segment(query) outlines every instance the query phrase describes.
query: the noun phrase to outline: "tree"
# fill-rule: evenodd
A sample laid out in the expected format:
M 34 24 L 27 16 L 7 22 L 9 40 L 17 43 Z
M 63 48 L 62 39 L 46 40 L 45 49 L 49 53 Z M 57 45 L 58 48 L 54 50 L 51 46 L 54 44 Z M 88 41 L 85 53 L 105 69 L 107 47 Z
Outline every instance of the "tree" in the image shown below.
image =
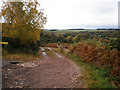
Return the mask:
M 39 40 L 40 38 L 40 32 L 46 22 L 46 17 L 44 15 L 43 10 L 39 9 L 41 10 L 36 9 L 40 6 L 38 2 L 37 1 L 35 2 L 24 2 L 24 0 L 21 0 L 21 2 L 4 2 L 2 9 L 2 15 L 0 20 L 2 20 L 4 24 L 3 25 L 3 37 L 7 37 L 15 39 L 19 39 L 20 44 L 26 44 L 33 43 Z

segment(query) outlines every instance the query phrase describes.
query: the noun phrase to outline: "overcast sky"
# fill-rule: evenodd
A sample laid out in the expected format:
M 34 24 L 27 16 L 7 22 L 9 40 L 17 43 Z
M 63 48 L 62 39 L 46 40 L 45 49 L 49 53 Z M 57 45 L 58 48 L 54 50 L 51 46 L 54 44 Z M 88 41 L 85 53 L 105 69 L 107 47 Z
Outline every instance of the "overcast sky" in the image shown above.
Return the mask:
M 112 27 L 110 28 L 115 27 L 117 28 L 118 24 L 118 1 L 120 0 L 37 0 L 40 2 L 41 6 L 44 10 L 45 15 L 47 15 L 47 24 L 45 26 L 46 29 L 56 29 L 73 28 L 94 28 Z
M 78 28 L 117 28 L 118 26 L 118 3 L 120 0 L 38 0 L 41 5 L 40 9 L 41 8 L 45 10 L 44 11 L 45 15 L 47 15 L 47 22 L 45 26 L 45 29 L 61 29 Z

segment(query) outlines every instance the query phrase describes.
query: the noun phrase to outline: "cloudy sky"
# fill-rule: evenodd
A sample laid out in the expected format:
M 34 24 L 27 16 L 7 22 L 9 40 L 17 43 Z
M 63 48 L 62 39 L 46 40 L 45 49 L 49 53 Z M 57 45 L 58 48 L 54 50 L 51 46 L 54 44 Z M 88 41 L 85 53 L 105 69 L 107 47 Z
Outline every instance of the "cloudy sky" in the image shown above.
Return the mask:
M 78 28 L 117 28 L 118 26 L 118 3 L 120 0 L 38 0 L 41 6 L 40 8 L 44 9 L 44 12 L 47 17 L 47 22 L 45 26 L 45 29 L 61 29 Z
M 98 28 L 102 27 L 101 28 L 105 27 L 106 28 L 111 27 L 109 28 L 116 27 L 117 29 L 118 23 L 118 1 L 120 0 L 37 0 L 40 2 L 41 6 L 44 10 L 45 15 L 47 15 L 47 24 L 45 26 L 46 29 L 57 29 L 74 28 Z

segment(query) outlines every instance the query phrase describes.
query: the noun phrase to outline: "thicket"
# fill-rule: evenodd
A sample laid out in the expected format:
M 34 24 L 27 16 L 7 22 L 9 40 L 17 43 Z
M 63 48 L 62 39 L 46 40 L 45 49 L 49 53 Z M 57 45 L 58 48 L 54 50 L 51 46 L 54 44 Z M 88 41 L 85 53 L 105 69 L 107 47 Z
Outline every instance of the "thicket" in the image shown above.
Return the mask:
M 113 44 L 112 42 L 112 46 L 106 46 L 105 44 L 100 41 L 99 41 L 96 39 L 92 39 L 90 40 L 82 41 L 82 42 L 75 44 L 71 45 L 68 50 L 69 50 L 69 53 L 71 53 L 77 56 L 79 56 L 82 61 L 89 64 L 100 68 L 104 68 L 108 70 L 110 75 L 114 81 L 118 81 L 117 82 L 118 87 L 120 83 L 120 71 L 119 73 L 120 69 L 120 51 L 116 48 L 118 47 L 113 47 L 118 45 L 117 39 L 113 42 L 117 42 Z M 111 41 L 110 44 L 111 45 Z

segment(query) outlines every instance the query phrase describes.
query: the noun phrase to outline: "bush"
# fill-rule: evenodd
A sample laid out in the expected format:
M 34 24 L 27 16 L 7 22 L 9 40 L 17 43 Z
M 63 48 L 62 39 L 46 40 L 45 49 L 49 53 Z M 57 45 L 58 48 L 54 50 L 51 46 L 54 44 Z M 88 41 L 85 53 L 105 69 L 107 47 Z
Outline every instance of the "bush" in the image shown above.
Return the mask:
M 109 70 L 110 76 L 114 77 L 115 78 L 119 81 L 120 79 L 120 71 L 119 73 L 120 69 L 120 52 L 116 50 L 114 50 L 106 49 L 105 45 L 104 45 L 100 42 L 94 39 L 93 39 L 91 40 L 90 40 L 78 43 L 73 45 L 69 48 L 69 52 L 74 54 L 75 55 L 79 56 L 82 60 L 83 62 L 88 63 L 92 65 L 94 65 L 101 68 L 105 68 Z
M 30 54 L 34 54 L 34 55 L 38 52 L 39 48 L 38 42 L 31 43 L 25 44 L 21 44 L 19 43 L 19 39 L 7 38 L 3 38 L 3 41 L 6 41 L 10 44 L 6 45 L 2 45 L 3 49 L 5 49 L 9 52 L 7 53 L 14 53 L 12 54 L 17 53 L 23 53 Z
M 120 38 L 116 38 L 118 39 L 113 39 L 111 40 L 109 45 L 111 48 L 112 49 L 118 49 L 116 50 L 120 51 Z
M 50 43 L 45 46 L 49 47 L 58 48 L 58 44 L 54 43 Z

